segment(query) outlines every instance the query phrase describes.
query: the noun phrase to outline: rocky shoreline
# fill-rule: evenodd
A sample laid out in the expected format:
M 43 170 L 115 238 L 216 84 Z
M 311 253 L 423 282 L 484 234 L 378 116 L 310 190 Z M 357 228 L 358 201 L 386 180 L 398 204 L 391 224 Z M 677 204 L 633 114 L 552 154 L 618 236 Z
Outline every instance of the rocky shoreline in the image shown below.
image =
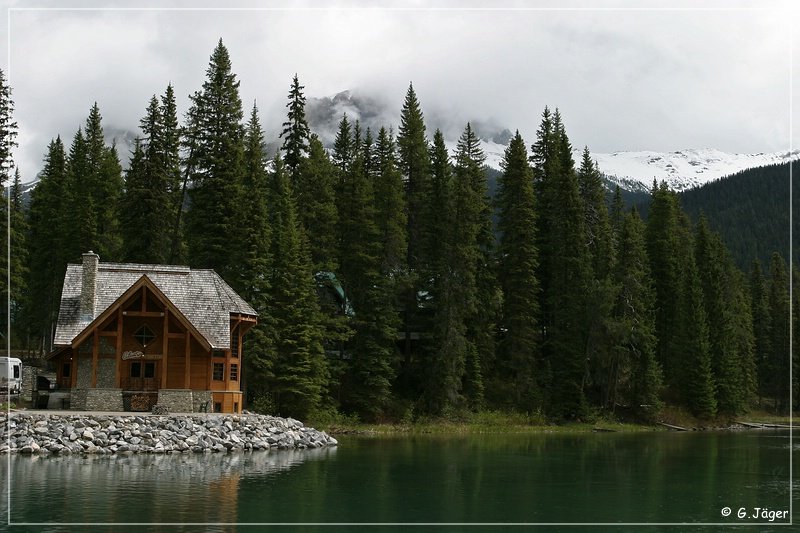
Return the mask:
M 15 453 L 33 455 L 88 455 L 114 455 L 192 453 L 230 453 L 242 451 L 280 449 L 309 449 L 337 446 L 337 440 L 323 432 L 305 426 L 297 420 L 257 414 L 227 415 L 151 415 L 147 414 L 113 415 L 109 414 L 29 413 L 13 412 L 0 414 L 0 454 Z

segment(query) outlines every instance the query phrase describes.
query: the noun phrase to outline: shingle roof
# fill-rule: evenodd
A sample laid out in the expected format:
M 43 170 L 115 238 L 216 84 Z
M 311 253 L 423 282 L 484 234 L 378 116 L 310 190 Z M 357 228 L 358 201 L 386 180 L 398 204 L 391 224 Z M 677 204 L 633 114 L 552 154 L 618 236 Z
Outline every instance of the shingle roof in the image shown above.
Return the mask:
M 110 263 L 99 263 L 96 278 L 96 295 L 95 314 L 91 317 L 81 317 L 80 303 L 83 275 L 82 265 L 74 264 L 67 265 L 54 344 L 58 346 L 68 345 L 98 316 L 115 303 L 120 296 L 144 276 L 150 279 L 189 321 L 214 349 L 230 349 L 230 314 L 235 313 L 256 316 L 255 310 L 248 304 L 213 270 L 194 269 L 184 266 Z

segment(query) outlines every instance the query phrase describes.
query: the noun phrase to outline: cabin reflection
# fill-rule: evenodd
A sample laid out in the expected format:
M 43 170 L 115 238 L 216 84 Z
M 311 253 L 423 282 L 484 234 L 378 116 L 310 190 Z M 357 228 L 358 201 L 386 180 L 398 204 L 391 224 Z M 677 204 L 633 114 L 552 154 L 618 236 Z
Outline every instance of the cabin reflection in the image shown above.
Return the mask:
M 307 461 L 326 459 L 336 453 L 336 447 L 315 449 L 223 454 L 212 453 L 163 455 L 11 457 L 11 522 L 43 523 L 92 523 L 121 524 L 128 523 L 169 524 L 233 524 L 239 522 L 239 492 L 242 479 L 270 476 L 285 472 Z M 40 502 L 40 509 L 30 509 L 32 499 Z M 26 508 L 24 516 L 17 511 Z

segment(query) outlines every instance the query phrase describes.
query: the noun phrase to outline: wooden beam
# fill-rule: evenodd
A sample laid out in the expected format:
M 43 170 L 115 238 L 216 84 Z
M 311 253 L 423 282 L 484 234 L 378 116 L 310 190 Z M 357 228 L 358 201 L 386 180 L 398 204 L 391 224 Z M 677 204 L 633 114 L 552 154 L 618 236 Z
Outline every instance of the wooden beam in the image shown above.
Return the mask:
M 122 308 L 120 307 L 117 313 L 117 327 L 116 350 L 116 372 L 115 385 L 117 388 L 121 388 L 122 367 L 122 361 L 121 357 L 122 353 L 123 318 L 122 312 Z
M 168 320 L 169 322 L 168 312 L 163 313 L 162 350 L 163 356 L 162 365 L 161 388 L 167 388 L 168 360 Z M 169 309 L 165 307 L 165 312 Z
M 208 356 L 208 361 L 206 390 L 211 390 L 211 385 L 213 370 L 213 350 L 210 350 L 207 352 Z
M 95 329 L 93 337 L 92 356 L 92 364 L 91 387 L 93 388 L 97 387 L 97 372 L 99 349 L 99 336 L 96 329 Z
M 152 317 L 161 318 L 166 314 L 164 312 L 144 311 L 123 311 L 123 315 L 127 316 L 138 317 Z
M 143 285 L 141 291 L 141 311 L 144 312 L 147 310 L 146 307 L 146 294 L 147 296 L 146 286 Z
M 184 389 L 191 389 L 191 349 L 190 345 L 191 339 L 190 332 L 187 330 L 184 335 L 185 335 L 185 360 Z
M 179 340 L 184 338 L 185 334 L 186 333 L 168 333 L 167 337 L 170 339 L 177 339 Z
M 71 354 L 71 381 L 70 388 L 75 388 L 77 383 L 77 374 L 79 359 L 78 351 L 74 349 L 70 348 Z

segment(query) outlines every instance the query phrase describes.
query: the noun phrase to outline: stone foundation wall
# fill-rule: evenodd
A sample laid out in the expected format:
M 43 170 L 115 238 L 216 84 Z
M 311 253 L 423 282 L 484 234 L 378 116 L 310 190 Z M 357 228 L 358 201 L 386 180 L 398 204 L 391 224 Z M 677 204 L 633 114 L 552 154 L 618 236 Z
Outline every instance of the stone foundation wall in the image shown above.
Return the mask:
M 71 390 L 70 405 L 70 410 L 79 410 L 81 411 L 86 410 L 87 389 L 82 389 L 74 388 Z
M 122 390 L 117 388 L 88 388 L 86 389 L 72 389 L 70 403 L 70 410 L 101 411 L 123 411 L 123 407 Z
M 211 391 L 199 390 L 193 390 L 193 412 L 201 412 L 201 408 L 203 404 L 207 405 L 207 412 L 213 412 L 213 397 Z
M 160 389 L 158 392 L 158 404 L 167 408 L 170 413 L 187 413 L 193 411 L 193 391 L 189 389 Z

